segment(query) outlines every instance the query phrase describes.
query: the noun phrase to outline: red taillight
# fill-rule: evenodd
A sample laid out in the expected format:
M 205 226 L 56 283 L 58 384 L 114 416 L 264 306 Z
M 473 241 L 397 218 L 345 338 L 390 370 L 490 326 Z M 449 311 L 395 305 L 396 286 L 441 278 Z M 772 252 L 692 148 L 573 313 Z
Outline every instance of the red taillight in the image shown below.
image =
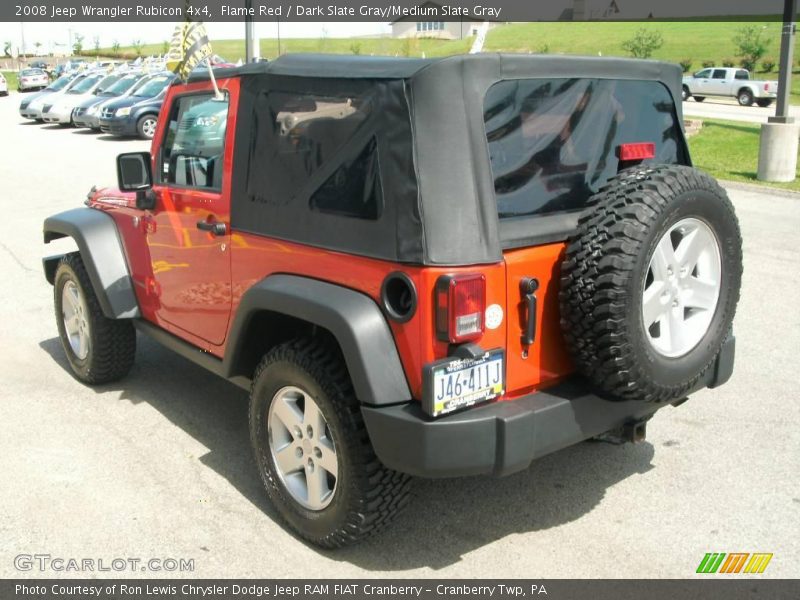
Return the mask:
M 436 289 L 436 324 L 437 336 L 440 340 L 455 344 L 475 340 L 481 337 L 484 331 L 484 322 L 486 287 L 485 275 L 479 274 L 461 274 L 459 275 L 444 275 L 437 280 Z
M 769 83 L 765 83 L 764 86 L 764 91 L 769 91 L 770 87 L 769 88 Z
M 621 144 L 619 148 L 619 157 L 620 161 L 629 161 L 651 159 L 655 157 L 655 143 L 647 142 L 642 143 L 631 143 Z

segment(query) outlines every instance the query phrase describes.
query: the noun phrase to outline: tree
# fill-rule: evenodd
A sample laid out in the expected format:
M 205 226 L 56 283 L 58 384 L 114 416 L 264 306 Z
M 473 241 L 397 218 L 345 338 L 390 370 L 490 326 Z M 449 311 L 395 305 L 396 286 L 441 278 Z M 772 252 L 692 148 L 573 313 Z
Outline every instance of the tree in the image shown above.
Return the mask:
M 36 55 L 38 56 L 42 55 L 40 53 L 40 49 L 42 45 L 42 43 L 37 41 L 37 42 L 34 43 L 34 46 L 36 50 Z
M 99 55 L 100 45 L 100 37 L 96 35 L 93 38 L 93 43 L 94 47 L 95 55 Z
M 132 40 L 131 44 L 138 58 L 142 55 L 142 41 L 139 39 L 134 39 L 136 40 Z
M 120 44 L 118 40 L 114 40 L 111 47 L 113 56 L 118 57 L 119 55 Z
M 4 41 L 3 52 L 5 57 L 9 57 L 9 59 L 12 55 L 11 54 L 12 42 L 8 41 L 6 41 L 5 43 Z
M 625 50 L 634 58 L 649 58 L 654 51 L 662 47 L 663 43 L 663 38 L 661 33 L 657 31 L 649 30 L 645 28 L 641 28 L 637 30 L 632 38 L 623 42 L 622 47 Z
M 80 34 L 76 33 L 75 36 L 75 40 L 73 44 L 73 53 L 76 55 L 80 55 L 83 50 L 83 44 L 84 36 Z
M 754 25 L 750 25 L 739 29 L 733 39 L 733 41 L 737 48 L 737 56 L 741 58 L 740 63 L 742 67 L 751 71 L 755 70 L 757 64 L 766 53 L 770 40 L 763 37 L 766 27 Z
M 162 55 L 166 55 L 168 52 L 170 47 L 170 43 L 168 40 L 164 40 L 163 42 L 162 40 Z

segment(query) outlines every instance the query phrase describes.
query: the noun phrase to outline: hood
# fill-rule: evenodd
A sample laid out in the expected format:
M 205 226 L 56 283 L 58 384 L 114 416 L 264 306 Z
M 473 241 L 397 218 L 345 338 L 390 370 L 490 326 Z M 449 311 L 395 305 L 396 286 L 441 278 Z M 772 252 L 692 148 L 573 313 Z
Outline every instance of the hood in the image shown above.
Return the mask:
M 103 107 L 116 110 L 118 109 L 132 106 L 138 102 L 142 100 L 142 99 L 135 96 L 125 96 L 118 98 L 114 98 L 107 101 Z
M 124 192 L 115 187 L 106 187 L 98 189 L 94 188 L 89 195 L 87 204 L 102 204 L 116 206 L 121 206 L 135 208 L 136 202 L 136 192 Z
M 24 98 L 20 101 L 20 107 L 27 107 L 37 100 L 44 98 L 42 97 L 55 93 L 51 90 L 46 89 L 39 92 L 32 94 L 26 94 Z
M 73 108 L 79 105 L 83 102 L 89 99 L 96 99 L 97 97 L 90 93 L 86 94 L 65 94 L 58 98 L 54 103 L 54 105 L 65 107 L 71 107 Z
M 45 102 L 50 103 L 54 103 L 59 101 L 62 96 L 64 96 L 63 90 L 57 92 L 53 92 L 46 94 L 42 93 L 37 96 L 29 105 L 29 107 L 36 108 L 40 109 Z
M 110 97 L 106 96 L 92 96 L 88 98 L 76 105 L 76 108 L 80 108 L 87 109 L 96 104 L 101 103 L 110 99 Z

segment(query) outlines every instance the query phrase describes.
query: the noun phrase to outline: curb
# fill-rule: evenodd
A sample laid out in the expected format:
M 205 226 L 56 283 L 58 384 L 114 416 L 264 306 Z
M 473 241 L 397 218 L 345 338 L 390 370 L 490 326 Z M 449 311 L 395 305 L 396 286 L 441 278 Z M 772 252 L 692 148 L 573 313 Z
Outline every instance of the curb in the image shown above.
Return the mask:
M 753 192 L 768 193 L 774 196 L 789 198 L 796 200 L 800 200 L 800 192 L 778 188 L 766 185 L 755 184 L 719 179 L 718 181 L 723 187 L 736 190 Z

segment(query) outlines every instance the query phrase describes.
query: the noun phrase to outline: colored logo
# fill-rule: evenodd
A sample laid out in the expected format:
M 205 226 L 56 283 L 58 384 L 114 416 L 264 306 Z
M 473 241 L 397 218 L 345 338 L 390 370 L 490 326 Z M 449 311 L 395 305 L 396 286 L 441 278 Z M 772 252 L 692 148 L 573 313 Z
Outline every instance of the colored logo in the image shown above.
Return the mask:
M 764 572 L 773 556 L 773 553 L 706 553 L 704 557 L 697 568 L 696 572 L 704 574 L 737 574 L 741 573 L 750 574 L 759 574 Z

